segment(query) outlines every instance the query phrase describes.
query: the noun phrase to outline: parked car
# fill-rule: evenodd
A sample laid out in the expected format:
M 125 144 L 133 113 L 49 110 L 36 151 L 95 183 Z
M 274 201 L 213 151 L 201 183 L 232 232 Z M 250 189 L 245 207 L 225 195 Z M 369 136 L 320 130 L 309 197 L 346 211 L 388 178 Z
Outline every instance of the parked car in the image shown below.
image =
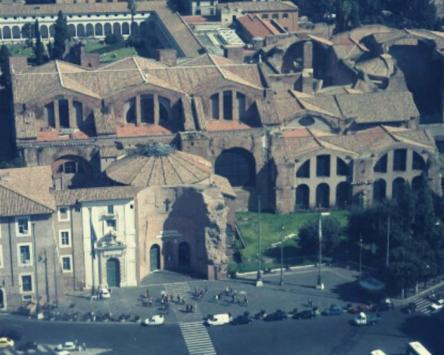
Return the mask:
M 331 304 L 329 308 L 326 309 L 321 313 L 326 316 L 340 315 L 344 313 L 344 309 L 339 306 L 335 304 Z
M 432 312 L 436 312 L 440 310 L 444 307 L 444 304 L 440 304 L 436 302 L 436 303 L 431 304 L 429 307 L 429 308 Z
M 293 315 L 293 318 L 296 319 L 310 319 L 314 317 L 313 311 L 311 310 L 304 310 L 302 311 L 297 313 Z
M 232 325 L 241 325 L 248 324 L 253 321 L 249 313 L 247 312 L 245 312 L 245 313 L 234 318 L 231 322 Z
M 69 341 L 68 342 L 62 343 L 57 345 L 55 348 L 56 351 L 63 351 L 61 350 L 68 351 L 75 351 L 78 349 L 77 342 Z
M 261 311 L 257 313 L 254 317 L 254 319 L 259 320 L 263 320 L 267 315 L 266 311 L 265 310 L 261 310 Z
M 102 288 L 99 290 L 99 294 L 102 299 L 107 299 L 111 298 L 111 293 L 109 289 L 107 288 Z
M 1 337 L 0 340 L 0 349 L 6 349 L 4 348 L 14 347 L 15 343 L 14 340 L 11 339 L 7 337 Z
M 165 323 L 165 316 L 162 314 L 157 314 L 159 315 L 155 315 L 150 318 L 146 318 L 142 323 L 142 325 L 147 326 L 157 326 L 164 325 Z
M 31 350 L 37 350 L 37 343 L 36 343 L 32 341 L 22 341 L 24 342 L 20 342 L 17 344 L 15 349 L 21 351 L 26 351 L 24 352 Z
M 279 309 L 278 310 L 264 317 L 264 320 L 267 321 L 275 321 L 284 320 L 288 318 L 288 317 L 287 313 Z
M 387 311 L 391 309 L 394 309 L 394 305 L 390 298 L 385 298 L 378 303 L 376 307 L 378 311 Z
M 233 320 L 231 314 L 229 313 L 223 313 L 219 314 L 216 314 L 208 316 L 204 323 L 209 326 L 216 326 L 228 324 Z

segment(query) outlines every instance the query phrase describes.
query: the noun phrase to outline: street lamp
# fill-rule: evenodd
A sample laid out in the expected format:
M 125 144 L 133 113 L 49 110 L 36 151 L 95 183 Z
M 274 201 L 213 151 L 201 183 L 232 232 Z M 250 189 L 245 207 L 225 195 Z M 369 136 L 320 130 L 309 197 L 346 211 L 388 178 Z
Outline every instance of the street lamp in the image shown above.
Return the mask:
M 327 216 L 331 215 L 330 214 L 329 212 L 321 212 L 319 216 L 318 225 L 319 251 L 318 272 L 318 277 L 317 284 L 316 288 L 323 290 L 324 288 L 324 284 L 322 281 L 321 270 L 322 266 L 322 217 Z
M 256 287 L 262 287 L 263 285 L 262 277 L 261 272 L 262 265 L 261 264 L 261 218 L 260 214 L 261 212 L 261 198 L 259 194 L 258 196 L 258 240 L 257 261 L 257 270 Z
M 282 237 L 280 245 L 280 283 L 279 283 L 281 287 L 284 283 L 283 270 L 283 253 L 284 255 L 283 246 L 285 238 L 284 232 L 285 230 L 285 228 L 283 224 L 281 227 L 282 235 Z

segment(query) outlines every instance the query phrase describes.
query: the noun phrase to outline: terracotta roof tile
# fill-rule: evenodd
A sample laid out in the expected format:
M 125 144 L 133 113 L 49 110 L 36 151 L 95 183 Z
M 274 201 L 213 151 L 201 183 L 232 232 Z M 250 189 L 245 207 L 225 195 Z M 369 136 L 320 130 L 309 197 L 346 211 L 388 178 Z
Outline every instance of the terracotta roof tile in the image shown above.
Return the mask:
M 150 124 L 146 125 L 136 126 L 132 124 L 129 124 L 118 127 L 116 133 L 117 137 L 126 137 L 147 136 L 164 135 L 168 135 L 173 134 L 169 130 L 159 125 Z

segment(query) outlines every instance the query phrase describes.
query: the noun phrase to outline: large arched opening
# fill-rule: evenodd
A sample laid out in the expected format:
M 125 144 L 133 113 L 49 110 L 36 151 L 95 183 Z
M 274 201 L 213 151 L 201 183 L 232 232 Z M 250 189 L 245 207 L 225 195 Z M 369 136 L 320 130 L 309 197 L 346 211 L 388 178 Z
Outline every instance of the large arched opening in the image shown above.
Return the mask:
M 344 181 L 340 183 L 339 183 L 336 188 L 336 205 L 341 208 L 345 208 L 349 206 L 350 206 L 352 198 L 352 192 L 351 185 L 348 181 Z
M 256 167 L 254 156 L 248 151 L 242 148 L 232 148 L 223 151 L 216 160 L 215 165 L 215 173 L 227 178 L 233 187 L 250 187 L 255 185 Z
M 330 192 L 330 188 L 328 184 L 326 183 L 322 183 L 317 186 L 316 191 L 316 206 L 320 208 L 329 208 L 330 206 L 330 196 L 329 198 Z
M 386 184 L 385 180 L 381 179 L 377 179 L 373 184 L 373 201 L 376 202 L 382 202 L 386 197 Z
M 160 269 L 160 249 L 159 245 L 155 244 L 150 248 L 149 254 L 150 266 L 150 271 L 152 272 L 156 271 Z
M 302 184 L 297 186 L 296 191 L 296 199 L 295 208 L 296 210 L 301 209 L 308 209 L 309 207 L 309 189 L 308 185 L 304 184 Z

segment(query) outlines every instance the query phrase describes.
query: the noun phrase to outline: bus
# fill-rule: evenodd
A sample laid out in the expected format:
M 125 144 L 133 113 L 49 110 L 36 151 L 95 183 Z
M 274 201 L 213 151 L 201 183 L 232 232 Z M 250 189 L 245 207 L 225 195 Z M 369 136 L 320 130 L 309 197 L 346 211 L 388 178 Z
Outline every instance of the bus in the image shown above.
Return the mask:
M 407 348 L 406 355 L 432 355 L 432 353 L 427 350 L 419 341 L 414 341 L 409 343 Z

